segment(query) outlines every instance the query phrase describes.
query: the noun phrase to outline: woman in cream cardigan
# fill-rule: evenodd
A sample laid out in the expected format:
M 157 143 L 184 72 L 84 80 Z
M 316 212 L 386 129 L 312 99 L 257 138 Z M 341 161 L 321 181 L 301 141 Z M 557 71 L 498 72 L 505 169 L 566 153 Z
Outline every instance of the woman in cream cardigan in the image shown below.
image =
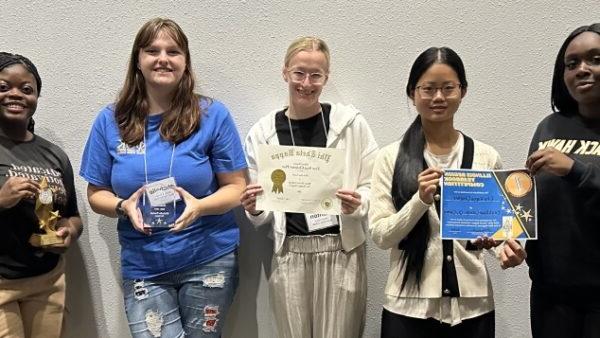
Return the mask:
M 491 285 L 481 248 L 497 245 L 490 239 L 482 239 L 474 243 L 465 241 L 441 240 L 439 232 L 439 220 L 434 199 L 443 168 L 499 169 L 501 165 L 500 157 L 492 147 L 462 134 L 454 128 L 453 117 L 467 91 L 466 73 L 460 57 L 450 48 L 428 48 L 414 62 L 409 77 L 406 92 L 419 114 L 401 140 L 383 148 L 375 161 L 373 172 L 370 217 L 370 230 L 374 243 L 382 249 L 390 249 L 390 272 L 385 290 L 386 296 L 382 320 L 382 337 L 494 337 L 494 304 Z M 518 265 L 524 258 L 524 250 L 516 241 L 510 240 L 499 249 L 503 267 Z

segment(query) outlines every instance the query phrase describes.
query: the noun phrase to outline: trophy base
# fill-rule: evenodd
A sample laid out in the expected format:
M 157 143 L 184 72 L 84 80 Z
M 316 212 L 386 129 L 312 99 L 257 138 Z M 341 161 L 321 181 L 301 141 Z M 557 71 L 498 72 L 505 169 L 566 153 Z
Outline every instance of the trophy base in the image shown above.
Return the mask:
M 39 247 L 48 246 L 56 244 L 60 244 L 64 243 L 64 239 L 58 236 L 54 233 L 48 233 L 46 234 L 34 234 L 30 237 L 29 242 L 32 246 Z

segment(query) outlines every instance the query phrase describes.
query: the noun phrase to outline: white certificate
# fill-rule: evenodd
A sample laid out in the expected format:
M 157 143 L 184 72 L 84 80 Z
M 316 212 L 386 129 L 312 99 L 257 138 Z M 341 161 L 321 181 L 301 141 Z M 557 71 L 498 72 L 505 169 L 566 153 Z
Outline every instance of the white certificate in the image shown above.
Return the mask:
M 337 190 L 342 188 L 344 169 L 344 150 L 331 148 L 269 145 L 259 145 L 258 154 L 258 183 L 263 189 L 263 193 L 257 196 L 256 210 L 262 210 L 307 213 L 329 214 L 334 215 L 341 214 L 341 202 L 335 195 Z

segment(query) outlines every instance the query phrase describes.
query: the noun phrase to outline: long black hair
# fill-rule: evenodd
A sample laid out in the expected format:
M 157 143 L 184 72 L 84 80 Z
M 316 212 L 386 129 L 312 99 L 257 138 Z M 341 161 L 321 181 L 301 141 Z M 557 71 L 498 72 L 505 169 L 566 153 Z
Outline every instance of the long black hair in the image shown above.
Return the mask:
M 21 55 L 17 54 L 13 54 L 5 52 L 0 52 L 0 71 L 2 71 L 6 68 L 14 65 L 19 64 L 25 67 L 34 77 L 36 81 L 37 93 L 38 97 L 40 96 L 42 85 L 42 81 L 35 65 L 27 58 Z M 32 133 L 34 132 L 34 128 L 35 122 L 31 116 L 27 129 Z
M 569 34 L 569 35 L 563 43 L 557 55 L 555 63 L 552 83 L 551 100 L 551 107 L 553 111 L 564 115 L 579 114 L 578 104 L 568 91 L 564 80 L 565 62 L 564 57 L 568 46 L 572 40 L 582 33 L 587 32 L 594 32 L 600 35 L 600 23 L 595 23 L 595 24 L 579 27 Z
M 422 128 L 421 117 L 417 116 L 405 133 L 401 141 L 394 170 L 391 193 L 395 208 L 399 210 L 407 203 L 418 190 L 418 184 L 417 180 L 418 174 L 424 170 L 424 160 L 423 153 L 426 141 Z M 427 244 L 430 237 L 430 228 L 426 212 L 421 218 L 407 236 L 399 245 L 400 249 L 404 250 L 404 254 L 401 259 L 405 269 L 401 289 L 405 286 L 409 278 L 414 277 L 418 290 L 420 282 Z M 431 47 L 419 55 L 412 66 L 406 88 L 406 95 L 414 99 L 414 93 L 418 82 L 422 75 L 434 64 L 439 63 L 448 65 L 456 72 L 463 92 L 467 87 L 466 73 L 461 58 L 451 49 L 447 47 Z

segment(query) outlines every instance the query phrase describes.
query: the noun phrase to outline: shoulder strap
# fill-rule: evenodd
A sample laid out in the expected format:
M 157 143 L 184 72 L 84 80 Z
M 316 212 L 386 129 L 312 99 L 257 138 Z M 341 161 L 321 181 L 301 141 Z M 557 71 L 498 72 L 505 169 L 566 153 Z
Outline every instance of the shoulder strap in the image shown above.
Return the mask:
M 463 134 L 464 142 L 463 156 L 461 165 L 461 169 L 471 169 L 472 167 L 474 155 L 474 143 L 473 139 Z M 440 207 L 439 201 L 435 201 L 436 210 L 439 216 Z M 439 187 L 436 193 L 439 194 Z M 425 166 L 427 169 L 427 165 L 425 162 Z
M 474 143 L 473 139 L 464 134 L 463 133 L 464 144 L 463 157 L 461 165 L 461 169 L 470 169 L 472 168 L 474 153 Z

